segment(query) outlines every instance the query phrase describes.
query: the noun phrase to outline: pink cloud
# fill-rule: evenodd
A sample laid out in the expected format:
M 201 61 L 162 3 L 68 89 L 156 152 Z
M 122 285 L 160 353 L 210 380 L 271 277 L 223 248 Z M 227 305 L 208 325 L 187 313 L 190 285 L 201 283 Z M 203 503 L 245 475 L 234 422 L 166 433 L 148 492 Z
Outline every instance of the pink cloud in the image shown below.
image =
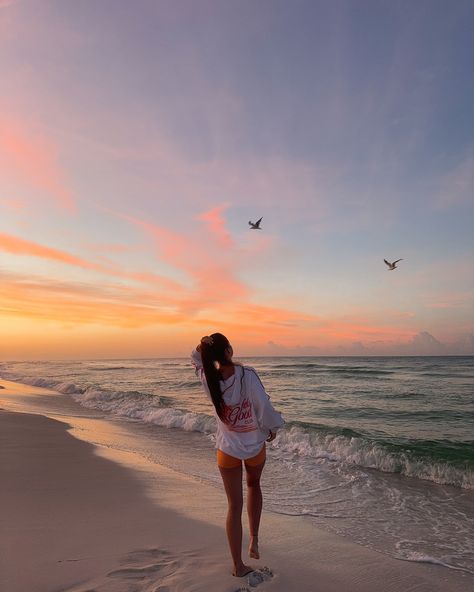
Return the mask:
M 22 211 L 25 209 L 26 205 L 24 201 L 17 199 L 0 198 L 0 206 L 4 207 L 12 211 Z
M 470 152 L 465 157 L 456 167 L 442 178 L 441 183 L 441 187 L 436 199 L 435 206 L 439 209 L 446 209 L 455 206 L 468 204 L 472 202 L 472 198 L 474 194 L 474 152 Z
M 428 296 L 424 298 L 426 308 L 439 309 L 446 309 L 457 308 L 465 306 L 471 306 L 474 301 L 474 292 L 462 292 L 460 293 L 453 293 Z
M 223 244 L 220 240 L 222 236 L 223 220 L 219 221 L 220 214 L 217 208 L 206 214 L 206 221 L 211 220 L 217 235 L 217 246 L 212 240 L 206 240 L 201 237 L 198 232 L 186 235 L 175 232 L 158 225 L 120 214 L 119 216 L 144 229 L 147 234 L 152 238 L 157 248 L 157 257 L 167 263 L 184 272 L 188 277 L 192 284 L 186 296 L 181 301 L 182 310 L 191 314 L 201 309 L 227 301 L 233 302 L 249 296 L 249 289 L 236 275 L 236 267 L 238 260 L 233 251 L 234 242 L 230 239 Z
M 74 211 L 75 207 L 73 196 L 67 185 L 64 173 L 61 169 L 59 162 L 59 156 L 57 148 L 52 142 L 36 129 L 32 129 L 17 119 L 4 117 L 0 118 L 0 173 L 6 178 L 13 178 L 22 184 L 26 182 L 31 187 L 50 197 L 61 207 L 70 211 Z
M 221 206 L 218 206 L 198 216 L 197 219 L 206 223 L 208 229 L 216 238 L 223 247 L 232 247 L 234 244 L 231 236 L 225 225 L 225 221 L 221 213 L 227 208 L 226 204 Z

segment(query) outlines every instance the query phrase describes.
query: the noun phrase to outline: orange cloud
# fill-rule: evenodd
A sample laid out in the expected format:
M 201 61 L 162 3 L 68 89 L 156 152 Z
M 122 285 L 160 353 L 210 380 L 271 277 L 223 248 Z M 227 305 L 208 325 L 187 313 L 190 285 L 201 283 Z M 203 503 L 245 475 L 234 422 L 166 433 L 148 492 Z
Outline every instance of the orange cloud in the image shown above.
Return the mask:
M 23 123 L 3 116 L 0 120 L 0 173 L 7 178 L 15 177 L 20 180 L 49 195 L 62 207 L 71 211 L 75 210 L 74 200 L 70 191 L 67 186 L 59 164 L 58 150 L 50 141 L 36 130 L 27 129 Z
M 64 263 L 81 267 L 88 269 L 92 269 L 101 270 L 101 266 L 90 262 L 62 251 L 40 245 L 36 243 L 29 241 L 4 233 L 0 233 L 0 248 L 5 251 L 17 255 L 26 255 L 59 261 Z
M 412 338 L 414 332 L 376 326 L 367 322 L 325 319 L 276 307 L 252 304 L 246 301 L 234 302 L 224 300 L 210 304 L 207 309 L 203 303 L 193 316 L 183 310 L 181 296 L 157 295 L 155 291 L 122 284 L 61 282 L 48 279 L 0 272 L 0 315 L 3 325 L 15 334 L 15 318 L 20 325 L 26 318 L 38 333 L 46 323 L 57 322 L 55 333 L 64 333 L 64 346 L 57 351 L 62 356 L 67 354 L 70 337 L 75 335 L 75 329 L 83 331 L 88 325 L 97 337 L 102 335 L 103 355 L 113 352 L 117 355 L 132 355 L 149 354 L 151 345 L 160 348 L 161 355 L 166 355 L 166 344 L 161 343 L 165 335 L 174 336 L 176 352 L 193 346 L 195 340 L 203 334 L 215 331 L 224 332 L 239 348 L 264 350 L 270 340 L 275 340 L 287 348 L 298 348 L 302 342 L 306 348 L 315 348 L 322 353 L 334 351 L 340 344 L 363 340 L 393 342 Z M 127 331 L 120 346 L 119 330 Z M 28 331 L 24 336 L 26 348 L 30 347 Z M 139 334 L 144 336 L 143 343 L 138 338 Z M 157 343 L 158 333 L 162 339 Z M 107 341 L 107 334 L 113 336 Z M 134 344 L 132 348 L 128 335 Z
M 156 324 L 176 323 L 180 319 L 169 303 L 163 304 L 159 297 L 111 284 L 90 285 L 71 282 L 65 283 L 39 278 L 25 278 L 17 275 L 0 273 L 0 314 L 44 320 L 52 320 L 75 325 L 91 323 L 121 327 L 135 328 Z
M 209 310 L 212 321 L 204 317 L 191 317 L 181 311 L 179 297 L 174 300 L 171 296 L 166 299 L 156 293 L 127 286 L 101 283 L 101 285 L 69 282 L 61 282 L 39 278 L 29 278 L 16 274 L 0 273 L 0 314 L 42 320 L 53 320 L 68 324 L 81 325 L 87 323 L 92 323 L 109 326 L 136 328 L 158 325 L 180 324 L 189 329 L 196 327 L 206 329 L 213 324 L 223 324 L 240 334 L 262 329 L 270 326 L 277 327 L 280 320 L 285 331 L 289 328 L 284 326 L 288 319 L 287 311 L 263 307 L 247 307 L 243 305 L 234 310 L 227 302 Z
M 170 290 L 181 291 L 182 287 L 179 283 L 164 277 L 148 272 L 129 272 L 110 267 L 81 258 L 63 251 L 48 247 L 17 237 L 4 233 L 0 233 L 0 249 L 15 255 L 26 255 L 56 261 L 85 269 L 93 270 L 105 274 L 146 283 L 158 283 L 164 288 Z
M 289 309 L 283 301 L 274 306 L 254 303 L 251 289 L 238 276 L 242 266 L 242 250 L 232 239 L 222 240 L 225 224 L 222 208 L 216 207 L 197 219 L 208 224 L 208 232 L 203 239 L 201 228 L 191 229 L 185 234 L 128 216 L 117 214 L 142 230 L 156 249 L 156 256 L 184 274 L 188 281 L 184 285 L 148 272 L 126 271 L 0 232 L 0 248 L 12 254 L 39 257 L 121 278 L 134 279 L 142 284 L 96 282 L 90 283 L 59 282 L 48 278 L 36 278 L 0 272 L 0 315 L 8 319 L 27 318 L 38 323 L 56 321 L 67 327 L 95 326 L 103 328 L 104 332 L 118 328 L 140 331 L 160 331 L 160 327 L 168 327 L 172 334 L 178 332 L 186 339 L 195 340 L 195 335 L 217 330 L 227 333 L 232 340 L 253 347 L 265 347 L 269 340 L 278 340 L 285 347 L 296 347 L 302 343 L 330 350 L 342 343 L 371 340 L 406 339 L 414 335 L 412 330 L 384 326 L 361 314 L 339 319 L 319 317 Z M 124 354 L 129 353 L 124 342 Z

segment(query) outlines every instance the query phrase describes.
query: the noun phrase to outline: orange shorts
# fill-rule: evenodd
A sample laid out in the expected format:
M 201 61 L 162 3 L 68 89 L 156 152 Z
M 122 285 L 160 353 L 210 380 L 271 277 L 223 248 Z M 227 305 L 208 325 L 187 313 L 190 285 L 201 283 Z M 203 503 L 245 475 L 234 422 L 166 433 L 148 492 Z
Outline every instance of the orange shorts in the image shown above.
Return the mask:
M 218 449 L 217 452 L 217 463 L 219 468 L 236 468 L 240 466 L 242 461 L 241 459 L 229 455 Z M 244 460 L 244 464 L 252 467 L 260 465 L 264 463 L 266 459 L 266 448 L 265 443 L 262 448 L 258 454 L 253 457 Z

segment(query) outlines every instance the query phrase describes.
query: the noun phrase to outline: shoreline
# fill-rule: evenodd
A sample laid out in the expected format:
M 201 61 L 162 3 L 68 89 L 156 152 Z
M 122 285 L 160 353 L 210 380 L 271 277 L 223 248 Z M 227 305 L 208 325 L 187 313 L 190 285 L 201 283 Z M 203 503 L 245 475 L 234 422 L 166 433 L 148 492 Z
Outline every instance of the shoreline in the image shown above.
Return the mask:
M 0 407 L 1 439 L 0 468 L 8 486 L 1 491 L 2 556 L 6 558 L 0 581 L 8 592 L 64 590 L 78 592 L 94 589 L 100 592 L 122 590 L 125 582 L 135 582 L 138 590 L 202 590 L 232 592 L 247 585 L 244 579 L 232 578 L 224 528 L 226 505 L 223 492 L 133 454 L 107 445 L 96 446 L 86 440 L 98 429 L 106 430 L 111 422 L 95 417 L 76 404 L 65 404 L 69 411 L 76 405 L 80 415 L 56 419 L 47 414 L 47 399 L 53 395 L 58 401 L 65 396 L 46 389 L 0 380 Z M 253 564 L 272 568 L 274 578 L 258 586 L 257 590 L 310 592 L 320 590 L 326 592 L 380 592 L 408 592 L 465 591 L 472 579 L 469 574 L 459 573 L 440 566 L 419 564 L 396 560 L 315 528 L 301 517 L 279 515 L 264 511 L 262 519 L 262 561 Z

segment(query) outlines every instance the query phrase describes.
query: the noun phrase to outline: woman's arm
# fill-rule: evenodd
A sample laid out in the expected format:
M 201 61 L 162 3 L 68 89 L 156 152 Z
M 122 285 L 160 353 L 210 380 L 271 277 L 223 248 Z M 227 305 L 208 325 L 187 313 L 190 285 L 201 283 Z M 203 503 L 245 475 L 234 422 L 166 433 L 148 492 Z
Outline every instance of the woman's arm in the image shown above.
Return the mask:
M 263 385 L 260 380 L 257 373 L 252 369 L 246 369 L 250 374 L 250 380 L 251 396 L 257 418 L 257 421 L 261 429 L 269 432 L 269 442 L 276 436 L 276 431 L 284 425 L 284 421 L 280 413 L 274 409 L 269 396 L 266 392 Z

